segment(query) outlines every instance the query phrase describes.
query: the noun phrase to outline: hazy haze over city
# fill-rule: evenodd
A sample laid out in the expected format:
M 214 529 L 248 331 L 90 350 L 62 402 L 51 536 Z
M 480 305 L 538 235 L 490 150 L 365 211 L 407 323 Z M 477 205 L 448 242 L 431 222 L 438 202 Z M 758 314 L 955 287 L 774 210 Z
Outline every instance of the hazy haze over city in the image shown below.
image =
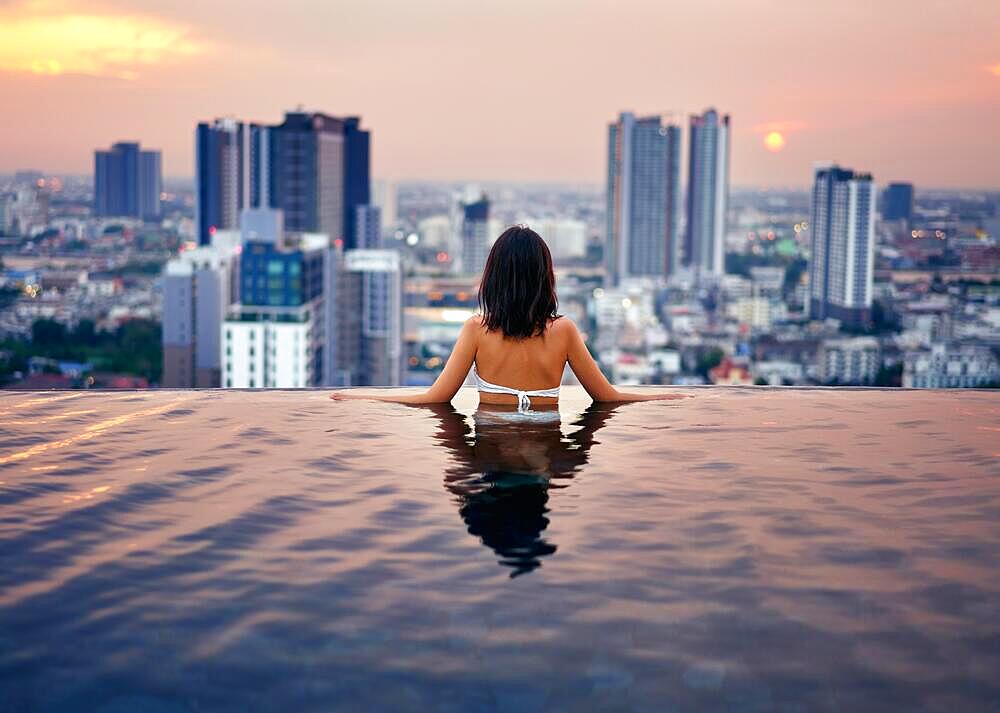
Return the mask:
M 871 170 L 879 181 L 906 179 L 927 187 L 999 186 L 1000 177 L 1000 4 L 989 0 L 937 3 L 828 1 L 580 2 L 334 2 L 306 0 L 283 4 L 258 0 L 157 3 L 135 0 L 0 0 L 0 96 L 4 96 L 0 136 L 0 172 L 24 168 L 90 173 L 94 147 L 129 138 L 162 150 L 166 176 L 189 176 L 193 169 L 192 133 L 195 122 L 222 115 L 272 122 L 294 105 L 341 115 L 358 114 L 373 128 L 373 173 L 394 178 L 552 180 L 600 183 L 604 179 L 606 126 L 620 109 L 685 116 L 713 105 L 734 116 L 733 182 L 738 185 L 808 185 L 813 160 L 832 159 Z

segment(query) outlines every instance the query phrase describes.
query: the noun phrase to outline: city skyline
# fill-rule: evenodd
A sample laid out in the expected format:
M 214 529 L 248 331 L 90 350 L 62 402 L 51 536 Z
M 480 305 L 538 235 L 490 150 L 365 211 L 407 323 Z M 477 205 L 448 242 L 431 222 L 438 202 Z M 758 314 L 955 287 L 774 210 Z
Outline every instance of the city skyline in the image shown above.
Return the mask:
M 165 177 L 191 177 L 195 170 L 189 127 L 217 116 L 236 116 L 249 121 L 273 122 L 294 106 L 360 117 L 378 130 L 372 145 L 373 175 L 396 179 L 460 180 L 468 179 L 602 183 L 605 123 L 621 110 L 670 115 L 679 123 L 713 105 L 733 116 L 732 183 L 737 186 L 809 186 L 814 162 L 828 160 L 869 167 L 878 182 L 909 181 L 926 188 L 1000 187 L 1000 130 L 993 119 L 1000 108 L 1000 10 L 994 3 L 972 0 L 912 12 L 896 1 L 864 7 L 826 2 L 803 5 L 781 2 L 676 4 L 635 2 L 617 10 L 588 3 L 439 4 L 430 10 L 387 1 L 355 6 L 305 1 L 292 12 L 251 0 L 235 11 L 225 2 L 205 2 L 195 10 L 167 6 L 151 11 L 132 0 L 9 0 L 0 3 L 0 90 L 7 99 L 4 131 L 0 133 L 0 173 L 32 168 L 58 173 L 86 174 L 93 148 L 129 138 L 162 149 Z

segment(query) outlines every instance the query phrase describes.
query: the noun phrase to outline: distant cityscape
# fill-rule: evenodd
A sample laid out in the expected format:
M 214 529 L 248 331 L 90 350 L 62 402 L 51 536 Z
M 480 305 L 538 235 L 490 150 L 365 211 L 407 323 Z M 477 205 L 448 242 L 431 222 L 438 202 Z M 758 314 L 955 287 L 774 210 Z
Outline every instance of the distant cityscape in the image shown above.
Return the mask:
M 578 323 L 602 369 L 615 384 L 842 385 L 930 388 L 998 387 L 1000 379 L 1000 191 L 940 191 L 825 160 L 814 163 L 812 185 L 782 190 L 730 186 L 733 135 L 730 115 L 710 108 L 686 121 L 622 112 L 607 125 L 605 185 L 392 181 L 371 176 L 372 128 L 359 118 L 295 110 L 273 125 L 226 118 L 192 122 L 193 180 L 164 179 L 160 151 L 110 134 L 104 148 L 95 148 L 92 176 L 51 175 L 34 169 L 0 177 L 0 387 L 9 388 L 168 387 L 276 388 L 427 385 L 439 374 L 464 321 L 476 313 L 478 280 L 492 242 L 508 224 L 527 224 L 548 241 L 556 266 L 561 313 Z

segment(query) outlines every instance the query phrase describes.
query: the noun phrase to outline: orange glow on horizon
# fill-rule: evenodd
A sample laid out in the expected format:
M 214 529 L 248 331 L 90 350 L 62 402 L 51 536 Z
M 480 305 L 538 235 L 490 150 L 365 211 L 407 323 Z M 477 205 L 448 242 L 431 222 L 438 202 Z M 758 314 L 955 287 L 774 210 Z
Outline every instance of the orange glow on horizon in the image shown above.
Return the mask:
M 118 16 L 69 12 L 46 15 L 34 10 L 47 10 L 52 6 L 30 3 L 26 9 L 30 12 L 0 11 L 0 71 L 46 75 L 76 74 L 135 80 L 143 67 L 172 62 L 204 53 L 207 47 L 191 38 L 186 28 L 159 19 L 134 15 Z

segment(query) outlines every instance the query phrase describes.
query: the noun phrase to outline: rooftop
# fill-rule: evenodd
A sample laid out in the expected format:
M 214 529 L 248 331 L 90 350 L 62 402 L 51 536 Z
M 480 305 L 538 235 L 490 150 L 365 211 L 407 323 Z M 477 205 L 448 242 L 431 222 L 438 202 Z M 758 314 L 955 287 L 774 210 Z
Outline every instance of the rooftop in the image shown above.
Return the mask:
M 208 710 L 359 711 L 984 710 L 1000 698 L 1000 399 L 995 392 L 819 389 L 700 388 L 686 400 L 594 408 L 579 389 L 568 388 L 557 417 L 477 411 L 474 392 L 463 390 L 452 407 L 418 408 L 362 401 L 332 402 L 319 391 L 0 392 L 0 691 L 11 710 L 182 711 Z

